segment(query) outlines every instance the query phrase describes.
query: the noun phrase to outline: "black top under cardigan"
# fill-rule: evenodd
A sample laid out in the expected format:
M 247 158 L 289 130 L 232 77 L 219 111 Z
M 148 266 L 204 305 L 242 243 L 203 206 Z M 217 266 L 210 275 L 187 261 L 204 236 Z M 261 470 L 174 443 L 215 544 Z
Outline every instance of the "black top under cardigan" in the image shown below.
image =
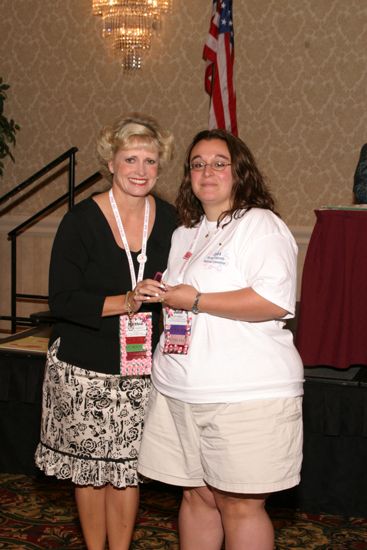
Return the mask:
M 112 374 L 119 374 L 119 316 L 101 317 L 106 296 L 124 294 L 132 288 L 128 259 L 124 250 L 118 246 L 105 216 L 91 197 L 78 204 L 65 215 L 57 231 L 52 249 L 49 282 L 49 302 L 51 313 L 57 320 L 52 333 L 50 344 L 60 337 L 61 342 L 58 354 L 58 359 L 85 369 Z M 153 278 L 157 271 L 163 271 L 166 267 L 172 234 L 177 224 L 176 212 L 173 206 L 155 197 L 156 207 L 155 221 L 147 243 L 147 261 L 145 265 L 144 278 Z M 159 338 L 159 320 L 161 304 L 144 304 L 139 311 L 152 311 L 153 323 L 153 350 Z M 137 252 L 131 252 L 135 268 L 135 275 L 138 271 Z

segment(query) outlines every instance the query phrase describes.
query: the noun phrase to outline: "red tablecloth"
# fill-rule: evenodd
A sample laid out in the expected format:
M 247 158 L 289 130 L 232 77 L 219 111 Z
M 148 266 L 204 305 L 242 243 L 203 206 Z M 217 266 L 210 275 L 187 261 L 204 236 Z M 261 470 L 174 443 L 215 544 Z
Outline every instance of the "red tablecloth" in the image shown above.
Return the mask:
M 367 211 L 349 210 L 315 210 L 317 220 L 310 241 L 305 260 L 302 279 L 300 311 L 296 339 L 296 345 L 306 366 L 326 365 L 342 369 L 354 365 L 367 365 Z

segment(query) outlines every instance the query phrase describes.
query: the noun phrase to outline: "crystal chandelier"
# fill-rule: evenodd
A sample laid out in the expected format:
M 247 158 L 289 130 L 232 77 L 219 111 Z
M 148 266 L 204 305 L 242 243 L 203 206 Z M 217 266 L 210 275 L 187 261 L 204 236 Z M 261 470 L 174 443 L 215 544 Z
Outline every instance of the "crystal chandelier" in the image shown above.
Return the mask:
M 151 43 L 152 35 L 160 29 L 162 16 L 172 11 L 172 0 L 92 0 L 92 6 L 93 14 L 101 18 L 102 34 L 109 46 L 121 59 L 122 67 L 126 70 L 141 69 L 143 56 L 146 51 L 150 49 Z

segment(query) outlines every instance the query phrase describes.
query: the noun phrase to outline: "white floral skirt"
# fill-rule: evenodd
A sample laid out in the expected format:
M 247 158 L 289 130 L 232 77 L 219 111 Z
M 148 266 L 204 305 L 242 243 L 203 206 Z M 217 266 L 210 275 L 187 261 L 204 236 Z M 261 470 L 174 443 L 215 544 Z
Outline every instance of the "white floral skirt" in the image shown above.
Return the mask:
M 53 475 L 60 479 L 70 479 L 77 485 L 91 485 L 97 487 L 110 484 L 118 488 L 129 486 L 136 486 L 139 482 L 137 471 L 137 460 L 142 432 L 145 411 L 149 396 L 151 385 L 150 377 L 124 377 L 85 370 L 58 360 L 57 355 L 60 340 L 56 340 L 48 351 L 43 388 L 42 418 L 40 442 L 36 450 L 35 459 L 37 466 L 47 475 Z

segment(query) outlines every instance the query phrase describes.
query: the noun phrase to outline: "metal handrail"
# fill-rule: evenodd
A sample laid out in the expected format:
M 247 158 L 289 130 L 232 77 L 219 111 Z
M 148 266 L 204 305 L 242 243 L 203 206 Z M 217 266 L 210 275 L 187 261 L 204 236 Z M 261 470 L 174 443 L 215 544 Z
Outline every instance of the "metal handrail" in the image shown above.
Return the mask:
M 70 210 L 70 193 L 67 192 L 35 214 L 16 227 L 8 233 L 8 237 L 11 242 L 11 315 L 9 320 L 11 320 L 11 332 L 14 333 L 17 325 L 32 324 L 31 322 L 22 318 L 17 318 L 16 312 L 17 308 L 17 298 L 31 298 L 35 300 L 47 300 L 48 296 L 38 295 L 33 295 L 16 292 L 17 254 L 17 237 L 23 232 L 51 211 L 68 201 Z M 103 177 L 100 172 L 96 172 L 84 180 L 79 185 L 73 187 L 73 202 L 76 193 L 80 192 L 97 182 Z
M 74 205 L 75 194 L 89 187 L 102 178 L 101 172 L 96 172 L 75 187 L 75 155 L 78 150 L 78 147 L 73 147 L 60 155 L 24 181 L 0 197 L 0 205 L 27 188 L 43 176 L 63 162 L 68 159 L 68 191 L 57 199 L 50 203 L 45 207 L 14 228 L 8 233 L 8 237 L 11 242 L 11 316 L 5 316 L 1 315 L 0 319 L 11 321 L 11 332 L 15 333 L 17 324 L 22 325 L 27 325 L 32 324 L 31 318 L 21 317 L 17 317 L 17 299 L 27 299 L 37 301 L 45 301 L 49 297 L 42 295 L 21 293 L 17 293 L 17 237 L 27 229 L 36 223 L 50 212 L 66 202 L 68 202 L 69 211 Z
M 13 236 L 17 236 L 29 227 L 33 225 L 40 219 L 50 212 L 66 202 L 66 201 L 70 196 L 69 192 L 67 192 L 32 216 L 10 231 L 8 234 L 10 240 Z M 80 192 L 98 181 L 103 177 L 100 172 L 96 172 L 81 182 L 81 183 L 74 187 L 74 196 L 76 192 Z M 69 202 L 69 209 L 74 205 L 70 205 L 70 199 Z
M 3 195 L 0 199 L 0 204 L 4 203 L 12 197 L 16 195 L 28 187 L 37 180 L 61 163 L 68 158 L 71 166 L 69 168 L 69 191 L 72 186 L 73 181 L 70 181 L 70 173 L 75 173 L 75 155 L 78 150 L 76 147 L 72 147 L 56 158 L 50 162 L 41 169 L 28 178 L 8 192 Z M 73 193 L 70 194 L 73 196 Z

